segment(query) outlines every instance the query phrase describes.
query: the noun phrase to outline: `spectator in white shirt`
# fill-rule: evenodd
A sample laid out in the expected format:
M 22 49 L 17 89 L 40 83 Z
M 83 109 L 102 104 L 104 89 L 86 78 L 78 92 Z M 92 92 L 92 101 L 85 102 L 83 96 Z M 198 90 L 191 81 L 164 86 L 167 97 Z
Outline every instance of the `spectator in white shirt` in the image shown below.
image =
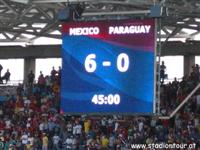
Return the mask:
M 71 150 L 72 148 L 73 141 L 72 137 L 68 136 L 65 142 L 66 148 L 66 150 Z
M 27 143 L 28 145 L 28 135 L 25 131 L 21 137 L 22 147 L 24 149 L 26 145 Z
M 60 138 L 56 133 L 53 137 L 53 150 L 59 150 L 59 146 Z
M 139 128 L 139 132 L 142 132 L 143 130 L 144 123 L 141 121 L 139 121 L 138 128 Z
M 74 126 L 73 129 L 73 135 L 81 135 L 82 131 L 82 126 L 79 124 L 78 124 Z

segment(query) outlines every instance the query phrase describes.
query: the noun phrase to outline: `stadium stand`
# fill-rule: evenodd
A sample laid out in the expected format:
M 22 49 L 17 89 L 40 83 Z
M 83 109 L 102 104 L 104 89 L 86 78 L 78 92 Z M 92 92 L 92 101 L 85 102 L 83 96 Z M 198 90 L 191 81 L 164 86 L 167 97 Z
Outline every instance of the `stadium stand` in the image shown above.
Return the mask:
M 0 103 L 0 149 L 39 150 L 113 150 L 130 150 L 131 144 L 168 143 L 195 143 L 197 147 L 199 147 L 200 141 L 200 126 L 199 122 L 200 104 L 200 91 L 197 92 L 190 100 L 174 117 L 169 120 L 160 120 L 155 116 L 120 116 L 116 115 L 112 116 L 108 116 L 68 115 L 59 113 L 60 80 L 60 71 L 56 71 L 53 69 L 50 76 L 43 77 L 42 72 L 41 73 L 37 83 L 24 85 L 20 84 L 17 88 L 15 95 L 7 95 L 6 101 Z M 184 76 L 181 82 L 175 80 L 171 83 L 163 84 L 161 88 L 161 111 L 162 115 L 170 114 L 187 95 L 197 84 L 199 81 L 199 66 L 197 65 L 193 68 L 193 72 L 188 76 Z
M 137 0 L 112 0 L 108 1 L 76 0 L 0 0 L 0 45 L 0 59 L 20 58 L 24 58 L 24 78 L 25 84 L 20 83 L 18 86 L 8 86 L 10 77 L 9 69 L 3 76 L 2 71 L 3 67 L 0 64 L 0 150 L 127 150 L 134 149 L 134 144 L 197 144 L 191 149 L 198 150 L 200 147 L 200 125 L 199 121 L 200 107 L 200 90 L 197 90 L 184 105 L 180 110 L 178 109 L 190 92 L 199 87 L 200 75 L 198 64 L 191 68 L 195 61 L 195 56 L 200 55 L 200 44 L 199 40 L 200 32 L 200 3 L 196 0 L 181 0 L 177 1 L 171 0 L 145 0 L 141 1 Z M 61 67 L 58 71 L 53 68 L 49 76 L 44 76 L 41 71 L 38 79 L 35 79 L 35 62 L 37 58 L 62 58 L 60 42 L 63 37 L 62 23 L 70 21 L 93 21 L 133 19 L 139 19 L 144 20 L 149 17 L 155 17 L 156 27 L 155 35 L 158 33 L 154 42 L 156 54 L 151 56 L 158 56 L 159 62 L 161 56 L 173 56 L 180 55 L 184 57 L 184 76 L 182 80 L 174 79 L 174 81 L 167 83 L 166 67 L 164 63 L 158 69 L 155 91 L 156 98 L 156 112 L 160 113 L 163 118 L 167 116 L 170 119 L 162 119 L 156 114 L 147 116 L 141 115 L 129 116 L 123 115 L 73 115 L 65 114 L 60 111 Z M 149 148 L 143 147 L 136 147 L 135 149 L 147 150 Z M 122 32 L 123 26 L 120 26 L 120 33 L 130 33 L 130 31 Z M 88 30 L 87 26 L 83 26 L 84 30 Z M 145 40 L 140 37 L 138 42 Z M 75 34 L 79 34 L 80 28 L 77 31 Z M 143 27 L 139 32 L 143 33 Z M 55 43 L 59 45 L 48 45 Z M 46 37 L 48 41 L 42 39 Z M 125 37 L 123 41 L 128 41 Z M 137 48 L 137 44 L 132 46 Z M 147 39 L 147 44 L 150 40 L 151 39 Z M 11 42 L 10 46 L 7 42 Z M 142 46 L 146 45 L 142 42 Z

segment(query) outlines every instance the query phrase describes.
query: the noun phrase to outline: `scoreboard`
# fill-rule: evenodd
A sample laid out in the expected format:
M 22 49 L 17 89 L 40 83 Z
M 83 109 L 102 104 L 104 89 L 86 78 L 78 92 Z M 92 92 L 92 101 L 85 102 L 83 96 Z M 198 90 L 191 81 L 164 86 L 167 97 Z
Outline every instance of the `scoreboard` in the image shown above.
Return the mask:
M 146 20 L 125 20 L 105 21 L 83 22 L 74 22 L 64 23 L 62 27 L 63 36 L 62 53 L 62 61 L 63 67 L 62 71 L 61 94 L 61 111 L 69 113 L 124 113 L 128 114 L 137 113 L 153 113 L 154 111 L 155 76 L 154 72 L 155 64 L 155 19 L 148 19 Z

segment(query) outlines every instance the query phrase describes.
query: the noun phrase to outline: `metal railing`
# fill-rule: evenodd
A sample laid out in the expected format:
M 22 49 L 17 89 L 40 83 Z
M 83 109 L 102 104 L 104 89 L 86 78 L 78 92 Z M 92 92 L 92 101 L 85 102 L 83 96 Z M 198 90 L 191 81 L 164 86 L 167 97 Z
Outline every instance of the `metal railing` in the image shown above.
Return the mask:
M 1 84 L 0 85 L 1 86 L 16 86 L 23 83 L 25 81 L 23 80 L 9 80 L 6 84 L 5 81 Z
M 192 91 L 179 105 L 169 116 L 160 116 L 159 119 L 172 119 L 170 118 L 174 117 L 175 114 L 182 108 L 185 103 L 187 103 L 194 94 L 200 87 L 200 82 Z

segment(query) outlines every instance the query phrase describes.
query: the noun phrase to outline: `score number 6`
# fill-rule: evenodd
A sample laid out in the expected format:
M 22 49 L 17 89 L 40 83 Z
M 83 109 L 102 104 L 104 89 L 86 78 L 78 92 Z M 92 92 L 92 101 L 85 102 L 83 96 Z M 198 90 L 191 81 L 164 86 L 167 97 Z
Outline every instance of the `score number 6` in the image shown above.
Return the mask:
M 126 72 L 128 70 L 129 66 L 129 58 L 127 54 L 126 53 L 122 53 L 118 55 L 117 60 L 117 69 L 121 72 Z M 96 55 L 94 54 L 90 54 L 86 57 L 85 61 L 84 66 L 85 64 L 85 69 L 88 73 L 92 73 L 93 72 L 96 70 L 97 66 L 95 59 L 96 59 Z

